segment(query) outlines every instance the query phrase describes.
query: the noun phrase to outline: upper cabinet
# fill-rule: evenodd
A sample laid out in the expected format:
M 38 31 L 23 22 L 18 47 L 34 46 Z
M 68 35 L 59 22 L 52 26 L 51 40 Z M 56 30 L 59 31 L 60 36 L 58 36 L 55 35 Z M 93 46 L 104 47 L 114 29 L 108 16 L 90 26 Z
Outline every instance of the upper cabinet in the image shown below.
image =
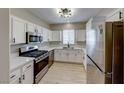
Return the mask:
M 108 22 L 115 21 L 122 21 L 123 19 L 123 9 L 117 9 L 113 11 L 106 17 L 106 21 L 110 21 Z
M 12 16 L 11 17 L 11 44 L 15 44 L 26 43 L 26 21 L 23 20 L 19 18 Z
M 76 30 L 75 34 L 76 32 L 76 39 L 77 43 L 79 41 L 85 41 L 86 39 L 86 30 Z
M 44 33 L 42 31 L 42 27 L 38 25 L 36 25 L 32 23 L 28 22 L 26 26 L 26 32 L 33 32 L 42 33 L 40 34 Z
M 43 29 L 43 42 L 48 42 L 49 40 L 49 30 L 45 28 L 41 28 Z
M 43 30 L 47 32 L 44 32 L 44 37 L 45 35 L 44 41 L 48 41 L 48 29 L 43 28 L 45 29 L 43 29 L 41 26 L 33 24 L 33 23 L 27 21 L 20 18 L 16 17 L 12 15 L 10 17 L 10 33 L 11 31 L 10 36 L 10 44 L 17 44 L 26 43 L 26 32 L 31 32 L 35 33 L 33 32 L 39 33 L 43 35 Z
M 27 22 L 26 27 L 26 32 L 35 32 L 35 27 L 33 23 Z
M 61 41 L 61 31 L 51 31 L 52 35 L 51 33 L 52 37 L 51 41 Z
M 41 34 L 43 34 L 43 30 L 41 26 L 37 25 L 35 27 L 35 31 Z

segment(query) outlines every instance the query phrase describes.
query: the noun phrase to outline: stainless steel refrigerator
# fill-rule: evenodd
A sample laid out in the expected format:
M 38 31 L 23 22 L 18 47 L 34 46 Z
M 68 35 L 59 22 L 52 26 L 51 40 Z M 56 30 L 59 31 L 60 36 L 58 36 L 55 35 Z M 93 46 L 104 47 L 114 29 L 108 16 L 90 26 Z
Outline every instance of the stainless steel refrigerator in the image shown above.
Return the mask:
M 93 24 L 92 28 L 86 31 L 86 41 L 87 59 L 87 83 L 90 84 L 119 84 L 123 83 L 123 22 L 119 21 L 120 22 L 109 22 L 101 21 L 102 20 L 98 21 L 92 22 Z

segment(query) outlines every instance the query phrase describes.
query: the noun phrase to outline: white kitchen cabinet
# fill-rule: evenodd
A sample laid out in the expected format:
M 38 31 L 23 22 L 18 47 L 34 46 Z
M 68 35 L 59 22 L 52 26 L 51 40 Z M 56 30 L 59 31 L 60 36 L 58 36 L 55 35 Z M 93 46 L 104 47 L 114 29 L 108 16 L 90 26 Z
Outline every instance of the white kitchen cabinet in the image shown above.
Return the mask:
M 62 54 L 61 50 L 54 50 L 54 59 L 55 61 L 59 61 L 62 60 Z
M 22 83 L 25 84 L 33 84 L 33 63 L 33 62 L 26 65 L 22 68 Z
M 107 14 L 106 21 L 110 22 L 117 21 L 122 21 L 123 19 L 123 9 L 115 9 L 117 10 L 113 10 L 108 16 Z
M 61 31 L 52 31 L 52 41 L 61 41 Z
M 82 55 L 83 51 L 81 50 L 73 50 L 71 51 L 72 50 L 68 51 L 69 53 L 69 60 L 68 58 L 69 62 L 79 63 L 83 63 L 83 53 Z
M 79 41 L 85 41 L 86 39 L 86 30 L 76 30 L 75 34 L 76 32 L 76 39 L 77 43 Z
M 42 27 L 37 25 L 36 28 L 38 33 L 43 34 Z
M 11 27 L 12 25 L 11 30 L 11 35 L 12 43 L 15 44 L 26 43 L 26 21 L 23 20 L 19 18 L 15 17 L 11 17 Z
M 33 76 L 34 78 L 33 71 L 33 61 L 29 63 L 11 72 L 9 78 L 10 84 L 33 84 Z
M 45 28 L 43 28 L 43 42 L 48 42 L 49 40 L 49 30 Z
M 33 23 L 28 22 L 26 25 L 26 32 L 35 32 L 35 27 Z
M 52 31 L 49 31 L 49 41 L 52 41 Z
M 10 73 L 9 80 L 11 85 L 12 84 L 20 84 L 21 82 L 21 69 L 18 69 Z
M 54 60 L 57 61 L 65 62 L 78 63 L 82 63 L 83 65 L 83 51 L 78 49 L 73 49 L 75 50 L 69 49 L 56 49 L 54 53 Z

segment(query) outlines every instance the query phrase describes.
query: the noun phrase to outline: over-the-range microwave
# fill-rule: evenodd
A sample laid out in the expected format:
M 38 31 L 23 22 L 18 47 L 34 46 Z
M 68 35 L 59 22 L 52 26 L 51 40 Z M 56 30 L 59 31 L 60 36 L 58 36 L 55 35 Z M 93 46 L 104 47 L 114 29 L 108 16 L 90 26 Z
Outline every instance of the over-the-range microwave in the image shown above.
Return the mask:
M 42 34 L 35 32 L 26 32 L 26 42 L 27 44 L 32 43 L 42 43 L 43 39 L 43 38 Z

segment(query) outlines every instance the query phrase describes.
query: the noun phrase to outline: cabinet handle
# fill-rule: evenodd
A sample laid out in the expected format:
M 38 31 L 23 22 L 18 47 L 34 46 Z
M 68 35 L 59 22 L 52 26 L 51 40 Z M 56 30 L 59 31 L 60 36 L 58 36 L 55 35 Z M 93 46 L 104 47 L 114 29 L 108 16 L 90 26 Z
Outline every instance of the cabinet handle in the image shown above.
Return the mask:
M 22 76 L 23 80 L 25 80 L 25 75 Z
M 15 43 L 15 38 L 13 38 L 13 42 Z
M 28 66 L 26 67 L 28 68 L 32 66 L 30 65 Z
M 10 77 L 11 79 L 15 77 L 15 75 L 13 75 Z
M 123 18 L 122 17 L 122 12 L 119 12 L 119 19 Z
M 21 76 L 19 79 L 19 83 L 21 83 Z

